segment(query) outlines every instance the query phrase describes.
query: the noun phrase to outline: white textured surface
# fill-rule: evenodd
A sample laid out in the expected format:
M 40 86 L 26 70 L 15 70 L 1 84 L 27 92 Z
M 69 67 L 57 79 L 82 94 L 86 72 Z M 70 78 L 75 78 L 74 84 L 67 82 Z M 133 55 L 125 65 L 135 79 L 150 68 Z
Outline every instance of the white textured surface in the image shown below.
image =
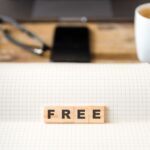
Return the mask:
M 0 149 L 3 150 L 102 150 L 150 150 L 150 123 L 121 123 L 115 124 L 93 125 L 46 125 L 42 123 L 11 123 L 0 123 Z
M 74 64 L 5 64 L 1 64 L 0 67 L 0 120 L 5 121 L 9 120 L 14 121 L 21 121 L 25 120 L 32 121 L 40 121 L 42 116 L 42 111 L 43 107 L 49 105 L 53 104 L 54 105 L 58 104 L 69 105 L 77 104 L 81 105 L 90 104 L 105 104 L 108 109 L 108 117 L 110 122 L 131 121 L 137 121 L 150 120 L 150 65 L 146 64 L 134 65 L 112 65 Z
M 150 76 L 150 65 L 146 64 L 132 65 L 108 65 L 78 64 L 0 64 L 0 150 L 51 150 L 100 150 L 149 150 L 150 146 Z M 67 105 L 102 104 L 106 104 L 109 123 L 102 125 L 47 125 L 43 123 L 43 107 L 49 105 L 56 105 L 60 104 Z

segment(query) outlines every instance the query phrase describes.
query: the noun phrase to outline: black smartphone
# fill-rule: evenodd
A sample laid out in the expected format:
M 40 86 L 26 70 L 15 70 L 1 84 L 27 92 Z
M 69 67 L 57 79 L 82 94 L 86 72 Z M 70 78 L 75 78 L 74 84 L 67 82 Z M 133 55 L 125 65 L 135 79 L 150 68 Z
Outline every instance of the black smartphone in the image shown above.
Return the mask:
M 89 62 L 91 61 L 90 48 L 90 33 L 88 28 L 86 27 L 57 27 L 55 31 L 54 38 L 54 42 L 51 55 L 51 60 L 54 62 Z

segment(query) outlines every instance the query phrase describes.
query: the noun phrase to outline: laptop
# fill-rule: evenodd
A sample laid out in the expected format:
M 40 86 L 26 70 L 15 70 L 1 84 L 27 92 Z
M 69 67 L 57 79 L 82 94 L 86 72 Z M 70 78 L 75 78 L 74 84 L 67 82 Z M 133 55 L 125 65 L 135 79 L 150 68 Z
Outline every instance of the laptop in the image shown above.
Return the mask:
M 147 2 L 149 2 L 149 0 L 0 0 L 0 14 L 2 15 L 6 15 L 14 18 L 20 21 L 50 21 L 71 20 L 87 20 L 92 21 L 111 20 L 131 20 L 133 19 L 134 11 L 135 7 L 136 7 L 141 4 Z

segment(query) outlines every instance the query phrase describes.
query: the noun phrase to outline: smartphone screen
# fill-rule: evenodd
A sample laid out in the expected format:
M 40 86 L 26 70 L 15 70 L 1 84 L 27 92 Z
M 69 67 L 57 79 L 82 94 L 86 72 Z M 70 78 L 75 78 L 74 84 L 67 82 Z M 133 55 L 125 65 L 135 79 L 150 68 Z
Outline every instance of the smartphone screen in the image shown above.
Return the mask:
M 54 43 L 51 56 L 51 60 L 55 62 L 89 62 L 91 61 L 90 50 L 90 36 L 89 29 L 86 27 L 57 27 L 55 31 L 54 39 Z

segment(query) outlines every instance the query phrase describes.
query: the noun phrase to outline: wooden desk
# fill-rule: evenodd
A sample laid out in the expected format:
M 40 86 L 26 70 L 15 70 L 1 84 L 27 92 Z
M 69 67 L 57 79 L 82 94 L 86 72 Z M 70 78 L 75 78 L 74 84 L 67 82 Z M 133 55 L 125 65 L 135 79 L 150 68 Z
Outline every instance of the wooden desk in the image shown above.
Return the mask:
M 131 23 L 89 23 L 87 26 L 90 28 L 91 32 L 91 46 L 93 59 L 92 62 L 97 63 L 136 63 L 138 62 L 135 49 L 134 35 L 134 31 L 133 24 Z M 25 51 L 8 42 L 5 38 L 4 39 L 1 33 L 0 36 L 0 62 L 49 62 L 49 55 L 51 54 L 46 54 L 44 57 L 36 56 Z M 56 23 L 25 23 L 24 25 L 29 29 L 37 34 L 45 41 L 49 44 L 52 45 L 53 41 L 52 42 L 55 26 L 56 28 Z M 19 39 L 28 43 L 32 43 L 33 42 L 24 35 L 15 29 L 8 26 L 6 27 L 12 29 L 12 34 L 18 39 Z

